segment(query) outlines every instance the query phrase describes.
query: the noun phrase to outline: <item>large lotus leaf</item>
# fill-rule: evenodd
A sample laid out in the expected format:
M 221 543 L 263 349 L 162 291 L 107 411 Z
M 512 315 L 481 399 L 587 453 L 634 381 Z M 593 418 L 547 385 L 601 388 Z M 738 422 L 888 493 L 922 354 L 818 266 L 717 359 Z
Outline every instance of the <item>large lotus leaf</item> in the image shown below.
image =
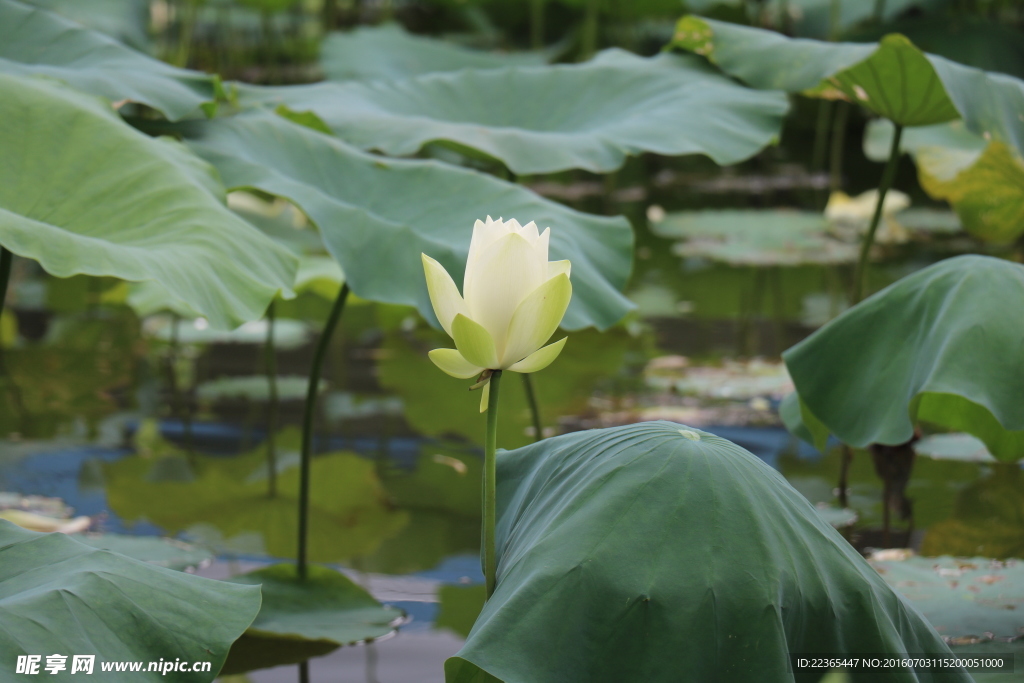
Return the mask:
M 1011 243 L 1024 233 L 1024 163 L 1011 147 L 998 140 L 988 141 L 982 136 L 968 131 L 960 121 L 908 129 L 901 138 L 901 147 L 912 154 L 917 166 L 920 185 L 934 198 L 947 201 L 953 206 L 965 228 L 978 238 L 997 243 Z M 865 131 L 864 148 L 869 157 L 880 161 L 886 159 L 892 136 L 892 125 L 885 121 L 874 121 Z
M 547 60 L 542 53 L 499 53 L 471 50 L 447 41 L 410 34 L 396 23 L 375 27 L 360 27 L 348 33 L 333 32 L 327 35 L 321 47 L 321 64 L 327 78 L 332 81 L 353 80 L 393 80 L 430 73 L 456 71 L 469 68 L 482 69 L 520 66 L 541 65 Z
M 232 550 L 245 541 L 252 541 L 250 550 L 281 558 L 293 557 L 296 550 L 299 433 L 294 429 L 286 429 L 275 437 L 277 467 L 276 496 L 268 495 L 266 444 L 249 453 L 229 458 L 194 455 L 189 459 L 176 452 L 159 458 L 132 456 L 102 466 L 109 508 L 126 522 L 149 521 L 174 534 L 187 531 L 217 550 Z M 316 562 L 339 562 L 371 553 L 386 539 L 396 534 L 409 521 L 406 513 L 391 509 L 371 461 L 346 452 L 316 456 L 311 464 L 309 559 Z M 189 476 L 179 475 L 183 465 Z
M 619 168 L 628 156 L 647 151 L 665 155 L 704 154 L 723 166 L 745 160 L 777 140 L 788 105 L 783 94 L 758 92 L 736 84 L 694 58 L 667 54 L 647 59 L 612 49 L 583 64 L 478 70 L 431 74 L 396 81 L 364 83 L 330 83 L 272 88 L 241 88 L 241 102 L 283 104 L 295 111 L 314 111 L 338 136 L 360 147 L 399 156 L 412 154 L 431 141 L 445 141 L 479 151 L 500 160 L 516 174 L 548 173 L 575 168 L 604 173 Z
M 997 460 L 1014 461 L 1024 456 L 1024 405 L 1019 398 L 1024 376 L 1024 316 L 1012 313 L 1024 296 L 1024 266 L 994 258 L 973 255 L 947 259 L 908 276 L 852 308 L 783 354 L 800 398 L 815 419 L 845 443 L 861 448 L 873 443 L 896 445 L 910 440 L 917 420 L 978 436 Z
M 103 534 L 87 534 L 76 536 L 76 540 L 91 547 L 118 553 L 149 564 L 177 570 L 189 570 L 208 563 L 214 558 L 210 552 L 197 546 L 169 538 L 105 533 Z
M 262 585 L 263 603 L 247 634 L 252 636 L 326 642 L 341 645 L 380 637 L 391 633 L 404 614 L 398 609 L 383 606 L 368 593 L 345 576 L 329 568 L 314 565 L 309 567 L 307 579 L 299 579 L 295 564 L 278 564 L 230 578 L 231 582 Z
M 948 653 L 948 648 L 916 610 L 897 594 L 779 473 L 745 450 L 714 435 L 667 422 L 649 422 L 617 428 L 574 433 L 498 455 L 497 586 L 460 652 L 446 663 L 447 682 L 495 680 L 511 683 L 646 681 L 696 680 L 769 683 L 817 681 L 822 672 L 791 671 L 790 653 Z M 873 671 L 855 681 L 971 681 L 964 672 Z
M 990 71 L 1012 75 L 1019 78 L 1024 75 L 1024 36 L 1019 29 L 1007 22 L 1001 22 L 995 18 L 974 16 L 964 13 L 948 13 L 943 15 L 926 17 L 914 16 L 894 23 L 869 25 L 846 34 L 843 38 L 856 42 L 878 41 L 885 33 L 897 32 L 908 37 L 913 43 L 928 53 L 935 54 L 959 63 Z M 843 3 L 855 6 L 865 3 Z
M 300 206 L 319 227 L 327 248 L 341 265 L 354 293 L 363 299 L 416 306 L 427 319 L 435 319 L 423 276 L 420 253 L 426 253 L 441 262 L 456 281 L 461 283 L 474 221 L 489 215 L 535 222 L 542 227 L 552 226 L 551 259 L 569 259 L 572 263 L 573 299 L 563 324 L 568 330 L 593 325 L 604 329 L 618 321 L 633 305 L 621 294 L 631 268 L 632 232 L 626 219 L 587 215 L 538 196 L 524 188 L 474 171 L 432 161 L 382 159 L 355 149 L 341 141 L 267 112 L 258 111 L 235 117 L 193 123 L 183 128 L 192 149 L 216 166 L 229 188 L 254 188 L 286 198 Z
M 886 581 L 910 600 L 944 638 L 988 637 L 1015 638 L 1024 635 L 1024 622 L 1019 611 L 1024 602 L 1024 560 L 999 561 L 986 558 L 957 558 L 947 557 L 912 557 L 901 560 L 872 560 L 872 564 Z
M 211 681 L 216 676 L 232 642 L 249 626 L 260 607 L 260 589 L 206 579 L 149 564 L 85 545 L 63 534 L 35 533 L 0 520 L 0 660 L 6 680 L 14 673 L 18 655 L 44 655 L 64 654 L 69 673 L 73 654 L 96 654 L 94 670 L 105 681 Z M 116 661 L 153 661 L 178 658 L 191 662 L 212 662 L 209 673 L 169 672 L 165 677 L 158 672 L 100 673 L 102 663 Z
M 85 28 L 73 21 L 48 11 L 12 0 L 0 0 L 0 72 L 24 75 L 45 75 L 63 80 L 78 89 L 116 101 L 126 100 L 145 104 L 160 111 L 171 120 L 183 118 L 216 99 L 219 86 L 216 77 L 203 73 L 176 68 L 125 46 L 106 35 Z
M 1024 81 L 960 65 L 938 56 L 925 54 L 899 33 L 886 36 L 877 44 L 839 43 L 787 38 L 774 32 L 689 16 L 680 20 L 672 45 L 701 54 L 731 75 L 757 88 L 799 92 L 818 97 L 847 99 L 904 126 L 925 126 L 962 118 L 971 131 L 988 134 L 1024 152 L 1024 122 L 1016 115 L 1024 105 Z
M 105 102 L 45 79 L 0 74 L 0 146 L 4 151 L 0 169 L 0 243 L 15 254 L 36 260 L 50 273 L 61 278 L 79 274 L 112 276 L 133 281 L 156 280 L 174 295 L 221 327 L 234 326 L 261 316 L 268 303 L 281 291 L 290 292 L 298 259 L 230 212 L 220 200 L 223 192 L 212 169 L 175 142 L 147 137 L 125 124 Z

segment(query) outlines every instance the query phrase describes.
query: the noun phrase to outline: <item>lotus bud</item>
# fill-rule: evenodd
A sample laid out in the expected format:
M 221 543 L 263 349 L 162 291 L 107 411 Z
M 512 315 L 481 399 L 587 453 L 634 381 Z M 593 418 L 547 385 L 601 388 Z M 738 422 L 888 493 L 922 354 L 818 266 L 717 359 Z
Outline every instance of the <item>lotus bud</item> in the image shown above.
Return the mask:
M 454 340 L 456 349 L 435 349 L 429 353 L 430 359 L 445 373 L 462 380 L 477 376 L 486 381 L 496 369 L 530 374 L 546 367 L 562 352 L 566 338 L 544 346 L 560 324 L 571 298 L 570 265 L 568 260 L 548 262 L 550 227 L 540 234 L 534 221 L 522 226 L 515 220 L 493 220 L 488 216 L 486 222 L 477 220 L 474 226 L 461 294 L 452 278 L 440 263 L 423 253 L 422 258 L 430 300 L 441 326 Z M 485 382 L 480 412 L 486 411 L 489 384 Z

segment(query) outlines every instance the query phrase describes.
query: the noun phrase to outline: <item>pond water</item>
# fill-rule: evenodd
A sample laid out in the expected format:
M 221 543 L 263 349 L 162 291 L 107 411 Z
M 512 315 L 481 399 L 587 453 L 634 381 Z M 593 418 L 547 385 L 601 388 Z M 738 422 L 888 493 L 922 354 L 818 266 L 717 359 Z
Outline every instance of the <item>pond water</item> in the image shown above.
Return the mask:
M 203 324 L 157 316 L 142 321 L 123 303 L 122 284 L 103 280 L 49 280 L 23 261 L 14 269 L 20 341 L 3 352 L 7 375 L 0 404 L 0 491 L 62 499 L 78 515 L 91 517 L 93 532 L 173 536 L 212 550 L 217 558 L 197 571 L 221 579 L 295 553 L 298 433 L 304 385 L 317 328 L 331 304 L 311 294 L 278 305 L 275 331 L 279 405 L 273 413 L 267 403 L 265 324 L 250 325 L 231 336 L 213 334 Z M 482 577 L 478 558 L 481 455 L 484 419 L 465 383 L 443 375 L 426 359 L 426 351 L 449 343 L 410 309 L 352 301 L 331 346 L 319 406 L 311 511 L 310 560 L 340 567 L 382 601 L 404 609 L 409 617 L 396 635 L 368 646 L 341 648 L 311 662 L 312 681 L 443 681 L 443 661 L 458 650 L 482 601 Z M 739 267 L 672 254 L 671 243 L 642 229 L 638 238 L 638 262 L 629 293 L 640 308 L 612 331 L 573 333 L 559 361 L 534 379 L 546 435 L 652 419 L 671 419 L 732 439 L 778 469 L 812 502 L 833 506 L 840 456 L 837 448 L 823 455 L 787 434 L 776 414 L 779 400 L 791 389 L 778 355 L 842 309 L 849 268 L 818 265 Z M 1024 480 L 1014 468 L 918 457 L 906 494 L 913 502 L 913 527 L 898 518 L 888 543 L 933 554 L 1024 557 Z M 858 520 L 844 532 L 857 547 L 881 546 L 881 484 L 866 453 L 856 453 L 851 470 L 850 503 Z M 498 444 L 512 449 L 534 440 L 524 392 L 518 379 L 504 383 Z M 876 289 L 940 257 L 943 251 L 920 246 L 896 251 L 872 276 Z M 222 680 L 294 681 L 296 667 L 289 664 Z M 274 472 L 268 468 L 268 425 L 274 425 Z

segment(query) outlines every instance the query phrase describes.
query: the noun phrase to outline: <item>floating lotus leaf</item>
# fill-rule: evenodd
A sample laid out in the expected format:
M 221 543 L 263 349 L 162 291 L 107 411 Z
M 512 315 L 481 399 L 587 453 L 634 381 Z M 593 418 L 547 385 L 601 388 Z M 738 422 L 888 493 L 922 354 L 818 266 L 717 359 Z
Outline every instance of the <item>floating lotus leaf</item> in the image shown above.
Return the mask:
M 546 173 L 578 168 L 600 173 L 618 169 L 627 157 L 647 151 L 665 155 L 704 154 L 723 166 L 745 160 L 776 141 L 789 104 L 781 94 L 758 92 L 741 86 L 693 58 L 667 54 L 644 59 L 620 50 L 607 50 L 586 64 L 520 67 L 429 74 L 395 81 L 328 83 L 270 88 L 240 87 L 242 104 L 286 105 L 292 111 L 312 111 L 340 137 L 356 146 L 398 156 L 412 155 L 429 142 L 442 141 L 481 152 L 501 161 L 516 174 Z
M 207 579 L 133 560 L 117 553 L 96 549 L 65 535 L 30 532 L 0 520 L 0 622 L 0 663 L 6 672 L 14 672 L 19 654 L 96 654 L 94 673 L 99 674 L 102 663 L 116 661 L 156 661 L 169 655 L 193 662 L 211 662 L 211 672 L 153 672 L 101 673 L 104 681 L 213 681 L 233 641 L 250 625 L 260 606 L 260 589 Z M 70 672 L 72 660 L 68 658 L 66 675 Z
M 74 536 L 79 542 L 97 549 L 111 551 L 150 564 L 177 570 L 191 569 L 208 563 L 213 559 L 213 555 L 205 549 L 175 539 L 156 537 L 106 533 L 104 534 L 86 534 Z
M 196 390 L 197 398 L 202 401 L 210 401 L 240 399 L 256 402 L 267 402 L 270 397 L 270 389 L 268 379 L 264 374 L 254 376 L 241 376 L 223 377 L 200 384 Z M 276 398 L 281 401 L 293 401 L 304 400 L 308 389 L 308 377 L 294 375 L 276 376 Z M 328 382 L 321 380 L 321 391 L 326 388 Z
M 171 120 L 181 119 L 215 100 L 220 87 L 216 77 L 204 73 L 176 68 L 123 45 L 107 35 L 86 28 L 58 14 L 13 0 L 0 0 L 0 73 L 23 75 L 45 75 L 65 81 L 77 89 L 117 102 L 125 100 L 145 104 L 160 111 Z M 88 3 L 89 15 L 96 11 L 92 3 Z
M 228 331 L 212 328 L 205 319 L 200 318 L 193 320 L 173 320 L 148 326 L 146 330 L 152 336 L 165 342 L 176 339 L 178 343 L 189 344 L 234 344 L 261 345 L 266 342 L 269 324 L 267 320 L 256 320 L 248 322 L 233 330 Z M 289 319 L 279 319 L 274 321 L 274 347 L 282 351 L 299 348 L 308 343 L 311 331 L 311 325 L 304 321 Z
M 684 239 L 673 247 L 674 253 L 684 257 L 700 257 L 739 266 L 796 265 L 808 263 L 851 263 L 857 260 L 858 249 L 855 245 L 844 243 L 828 235 L 829 223 L 820 213 L 783 209 L 766 210 L 713 210 L 687 211 L 669 214 L 662 220 L 652 225 L 652 230 L 659 236 Z
M 426 252 L 443 264 L 457 281 L 461 281 L 473 223 L 488 215 L 536 221 L 540 226 L 552 226 L 551 259 L 571 259 L 574 297 L 562 325 L 569 330 L 594 325 L 603 329 L 615 323 L 633 306 L 621 293 L 631 269 L 632 232 L 626 219 L 587 215 L 540 197 L 522 187 L 480 173 L 432 161 L 384 159 L 356 150 L 343 142 L 270 113 L 257 111 L 234 117 L 194 123 L 182 128 L 191 147 L 219 170 L 228 187 L 253 188 L 287 198 L 299 206 L 318 225 L 330 254 L 340 263 L 354 294 L 363 299 L 416 306 L 427 319 L 434 318 L 422 272 L 421 253 Z
M 966 129 L 961 121 L 909 129 L 901 136 L 901 148 L 911 153 L 917 165 L 920 185 L 933 198 L 949 202 L 956 211 L 965 228 L 976 237 L 996 243 L 1011 243 L 1024 233 L 1024 163 L 1011 147 L 998 140 L 990 142 Z M 874 121 L 867 127 L 864 140 L 865 154 L 876 160 L 885 160 L 892 137 L 892 125 L 884 121 Z
M 829 42 L 788 38 L 775 32 L 686 15 L 678 24 L 673 46 L 703 55 L 727 73 L 754 87 L 854 102 L 885 118 L 904 126 L 926 126 L 962 118 L 968 129 L 979 134 L 986 133 L 1024 154 L 1024 122 L 1016 115 L 1024 105 L 1024 81 L 1009 76 L 985 72 L 922 52 L 901 34 L 891 34 L 874 44 Z
M 969 462 L 990 463 L 996 462 L 981 440 L 969 434 L 953 433 L 930 435 L 914 443 L 914 451 L 919 455 L 924 456 L 937 460 L 948 460 Z
M 315 565 L 308 567 L 308 577 L 304 580 L 299 579 L 294 564 L 277 564 L 231 578 L 230 582 L 261 585 L 263 601 L 260 611 L 246 633 L 250 636 L 324 642 L 337 645 L 351 644 L 364 640 L 378 638 L 392 632 L 403 617 L 403 612 L 395 608 L 383 606 L 368 593 L 345 576 L 332 569 Z
M 136 281 L 154 280 L 219 327 L 234 326 L 261 316 L 268 303 L 280 292 L 290 292 L 297 259 L 226 209 L 215 171 L 174 141 L 150 138 L 125 124 L 105 102 L 42 78 L 0 75 L 0 146 L 9 160 L 22 159 L 0 167 L 0 244 L 17 255 L 36 260 L 48 272 L 61 278 L 82 274 Z
M 447 683 L 488 680 L 545 682 L 678 681 L 682 670 L 688 679 L 764 683 L 818 681 L 823 672 L 792 672 L 790 652 L 822 652 L 833 656 L 855 652 L 944 654 L 949 651 L 935 631 L 776 471 L 742 448 L 708 433 L 667 422 L 649 422 L 619 428 L 573 433 L 497 455 L 497 585 L 462 649 L 445 663 Z M 917 681 L 912 672 L 871 672 L 872 681 Z M 930 680 L 971 681 L 965 672 L 945 672 Z
M 548 61 L 543 53 L 498 53 L 468 49 L 447 41 L 410 34 L 396 23 L 373 27 L 360 27 L 347 33 L 331 32 L 325 38 L 321 47 L 321 65 L 327 78 L 332 81 L 355 80 L 393 80 L 430 73 L 456 71 L 469 68 L 478 69 L 540 65 Z
M 892 445 L 903 444 L 912 438 L 915 422 L 922 421 L 971 434 L 982 440 L 995 459 L 1012 462 L 1024 456 L 1024 405 L 1018 399 L 1024 375 L 1024 355 L 1012 352 L 1024 337 L 1024 316 L 1006 314 L 1005 302 L 1024 300 L 1024 266 L 990 257 L 961 256 L 936 263 L 901 280 L 849 310 L 783 354 L 802 404 L 802 410 L 784 406 L 784 419 L 796 429 L 795 418 L 799 416 L 820 449 L 829 431 L 851 446 L 865 447 L 873 443 Z
M 928 620 L 944 638 L 959 639 L 973 636 L 979 638 L 1015 638 L 1024 635 L 1024 621 L 1019 614 L 1024 602 L 1024 561 L 1016 560 L 999 561 L 986 558 L 918 557 L 913 556 L 902 560 L 871 560 L 872 564 L 890 586 L 904 595 Z

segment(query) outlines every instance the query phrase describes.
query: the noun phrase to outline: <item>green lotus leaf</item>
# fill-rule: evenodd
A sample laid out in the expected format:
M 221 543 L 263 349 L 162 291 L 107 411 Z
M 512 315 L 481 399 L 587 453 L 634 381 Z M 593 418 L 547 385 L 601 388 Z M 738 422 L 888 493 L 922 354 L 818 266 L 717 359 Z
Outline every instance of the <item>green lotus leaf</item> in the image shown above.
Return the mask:
M 158 110 L 171 120 L 180 119 L 204 107 L 209 111 L 221 88 L 215 76 L 174 67 L 125 46 L 108 36 L 88 29 L 60 15 L 13 0 L 0 0 L 0 73 L 23 75 L 43 75 L 59 79 L 78 89 L 116 102 L 129 101 L 144 104 Z
M 979 134 L 988 134 L 1024 154 L 1024 122 L 1016 115 L 1024 105 L 1024 81 L 1008 76 L 982 71 L 922 52 L 901 34 L 890 34 L 876 44 L 839 43 L 787 38 L 777 33 L 687 15 L 679 22 L 672 46 L 702 54 L 726 73 L 754 87 L 852 101 L 902 126 L 925 126 L 962 118 L 969 130 Z
M 694 58 L 668 54 L 646 59 L 618 50 L 610 50 L 583 64 L 475 70 L 423 75 L 398 81 L 333 83 L 267 88 L 239 86 L 242 104 L 283 104 L 293 111 L 313 111 L 341 138 L 359 147 L 398 156 L 413 154 L 429 142 L 444 141 L 490 155 L 518 174 L 546 173 L 576 168 L 605 173 L 619 168 L 627 157 L 647 151 L 665 155 L 704 154 L 723 166 L 745 160 L 776 141 L 789 104 L 781 94 L 759 92 L 740 86 Z
M 300 579 L 294 564 L 277 564 L 231 578 L 230 582 L 261 585 L 263 600 L 259 613 L 246 633 L 251 636 L 321 642 L 344 645 L 381 637 L 392 632 L 404 614 L 401 610 L 383 606 L 362 588 L 335 570 L 315 565 L 308 567 L 307 579 Z
M 714 435 L 668 422 L 648 422 L 617 428 L 573 433 L 497 455 L 497 585 L 461 650 L 445 663 L 447 683 L 484 680 L 549 682 L 678 681 L 683 670 L 688 680 L 772 683 L 818 681 L 822 672 L 793 672 L 791 652 L 949 653 L 947 646 L 916 610 L 900 597 L 779 473 L 743 449 Z M 917 681 L 912 671 L 871 672 L 872 681 Z M 971 681 L 961 670 L 933 680 Z
M 0 166 L 0 243 L 15 254 L 38 261 L 46 271 L 61 278 L 79 274 L 116 277 L 133 281 L 156 280 L 176 298 L 207 317 L 215 326 L 230 327 L 260 317 L 269 302 L 280 292 L 290 293 L 298 260 L 230 212 L 222 202 L 223 192 L 212 169 L 174 141 L 150 138 L 127 126 L 103 101 L 45 79 L 0 74 L 0 142 L 6 162 Z
M 232 642 L 249 626 L 260 607 L 260 589 L 197 577 L 135 560 L 113 552 L 93 548 L 63 534 L 35 533 L 0 520 L 0 622 L 0 663 L 6 672 L 14 672 L 18 655 L 45 655 L 67 654 L 68 675 L 73 654 L 96 654 L 94 672 L 106 681 L 212 681 L 222 665 Z M 191 662 L 212 662 L 209 673 L 169 672 L 165 676 L 158 672 L 100 673 L 102 663 L 117 661 L 155 661 L 171 657 Z
M 906 36 L 924 51 L 960 63 L 988 71 L 1008 74 L 1019 78 L 1024 76 L 1024 47 L 1021 30 L 1007 22 L 1000 22 L 997 18 L 960 13 L 947 12 L 926 16 L 910 16 L 897 22 L 873 23 L 846 33 L 844 39 L 854 42 L 871 42 L 879 40 L 884 34 L 896 32 Z M 844 7 L 866 7 L 870 10 L 870 3 L 843 3 Z M 930 0 L 936 4 L 949 0 Z M 830 0 L 816 0 L 827 4 Z M 886 10 L 892 3 L 887 1 Z
M 785 20 L 786 32 L 803 37 L 826 39 L 833 33 L 833 10 L 838 12 L 836 29 L 845 34 L 848 30 L 868 21 L 874 17 L 878 3 L 871 2 L 820 0 L 766 0 L 761 11 L 763 17 L 776 18 L 783 11 L 788 14 Z M 909 9 L 927 10 L 936 7 L 941 8 L 949 0 L 887 0 L 881 5 L 883 22 L 879 26 L 891 25 L 892 20 L 904 13 Z M 689 0 L 686 5 L 691 11 L 700 12 L 698 8 Z M 915 17 L 915 21 L 922 21 L 921 17 Z
M 1016 638 L 1022 635 L 1019 608 L 1024 601 L 1024 560 L 999 561 L 988 558 L 957 558 L 945 557 L 912 557 L 901 560 L 872 560 L 871 564 L 887 582 L 906 597 L 945 638 L 965 638 L 971 636 L 982 638 Z
M 209 563 L 213 558 L 212 553 L 200 547 L 174 539 L 157 537 L 107 533 L 97 534 L 75 535 L 75 539 L 84 544 L 98 549 L 114 552 L 150 564 L 177 570 L 187 570 Z
M 325 37 L 321 47 L 321 64 L 327 79 L 334 81 L 355 80 L 393 80 L 430 73 L 456 71 L 469 68 L 476 69 L 542 65 L 548 60 L 543 53 L 498 53 L 468 49 L 447 41 L 410 34 L 396 23 L 373 27 L 360 27 L 348 33 L 332 32 Z
M 968 434 L 956 433 L 929 435 L 914 443 L 914 450 L 917 455 L 926 457 L 936 460 L 945 460 L 963 462 L 993 463 L 997 462 L 986 449 L 984 443 L 979 439 Z
M 1019 352 L 1024 334 L 1024 318 L 1006 309 L 1024 299 L 1024 266 L 990 257 L 969 255 L 944 260 L 908 276 L 852 308 L 783 354 L 803 406 L 803 421 L 806 426 L 809 415 L 845 443 L 861 448 L 873 443 L 893 445 L 905 443 L 913 436 L 915 423 L 923 421 L 977 436 L 997 460 L 1014 461 L 1024 456 L 1024 406 L 1019 399 L 1024 373 L 1024 354 Z
M 995 243 L 1011 243 L 1024 233 L 1024 162 L 1014 149 L 997 140 L 991 141 L 966 129 L 962 122 L 907 129 L 901 139 L 901 148 L 913 154 L 921 186 L 933 198 L 949 202 L 956 211 L 965 228 L 978 238 Z M 881 161 L 887 158 L 892 136 L 892 125 L 883 120 L 870 123 L 865 133 L 864 146 L 868 157 Z
M 256 111 L 233 117 L 192 123 L 182 127 L 190 147 L 219 170 L 228 187 L 257 189 L 284 197 L 298 205 L 319 227 L 328 250 L 340 264 L 355 295 L 368 300 L 416 306 L 428 320 L 435 320 L 422 271 L 421 252 L 440 261 L 457 282 L 461 282 L 474 221 L 489 216 L 521 219 L 552 227 L 551 258 L 571 260 L 574 297 L 562 325 L 569 330 L 594 325 L 603 329 L 615 323 L 633 306 L 621 293 L 631 270 L 632 232 L 626 219 L 587 215 L 538 196 L 522 187 L 473 171 L 431 161 L 385 159 L 359 151 L 341 141 L 267 112 Z

